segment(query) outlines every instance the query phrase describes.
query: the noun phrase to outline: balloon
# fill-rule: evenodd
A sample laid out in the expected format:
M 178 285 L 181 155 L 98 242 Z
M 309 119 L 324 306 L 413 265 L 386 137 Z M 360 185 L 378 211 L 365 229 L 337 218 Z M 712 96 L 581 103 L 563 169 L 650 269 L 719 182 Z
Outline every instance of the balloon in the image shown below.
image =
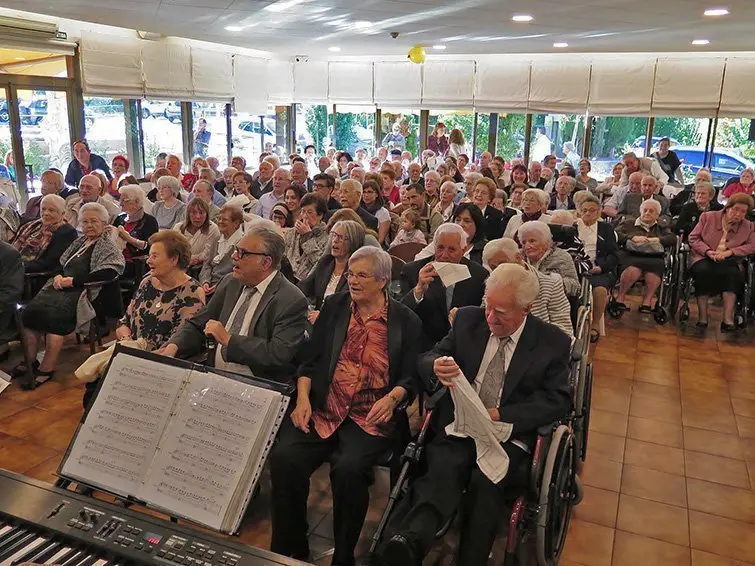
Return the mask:
M 408 55 L 409 60 L 416 64 L 421 64 L 425 62 L 425 51 L 424 46 L 418 45 L 413 47 L 409 50 Z

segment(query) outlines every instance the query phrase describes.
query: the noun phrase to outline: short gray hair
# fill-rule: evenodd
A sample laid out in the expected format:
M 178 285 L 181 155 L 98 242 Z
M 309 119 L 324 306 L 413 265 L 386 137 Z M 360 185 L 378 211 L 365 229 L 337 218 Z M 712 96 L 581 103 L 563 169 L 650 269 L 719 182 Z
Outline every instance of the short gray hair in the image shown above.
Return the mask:
M 578 209 L 581 209 L 585 204 L 590 203 L 596 204 L 600 208 L 601 204 L 600 200 L 594 195 L 588 191 L 579 191 L 573 197 L 576 203 L 577 194 L 582 193 L 587 193 L 581 196 L 581 201 L 579 202 Z
M 448 222 L 442 224 L 437 228 L 433 238 L 433 242 L 435 245 L 438 241 L 440 236 L 444 234 L 456 234 L 460 236 L 460 243 L 461 247 L 465 247 L 468 242 L 468 236 L 461 226 L 454 223 Z
M 65 183 L 63 174 L 57 170 L 48 169 L 41 174 L 40 178 L 46 176 L 53 177 L 56 183 L 58 192 L 63 188 Z
M 440 181 L 441 177 L 439 173 L 436 171 L 427 171 L 424 176 L 425 181 L 429 178 L 437 178 L 438 181 Z
M 251 235 L 259 237 L 262 240 L 264 252 L 271 258 L 273 269 L 279 269 L 283 257 L 285 253 L 285 242 L 276 225 L 270 220 L 259 219 L 251 222 L 247 225 L 246 235 Z
M 79 210 L 78 215 L 79 221 L 85 212 L 92 212 L 96 213 L 104 224 L 108 224 L 110 219 L 110 215 L 105 207 L 101 204 L 94 202 L 86 203 L 81 206 Z
M 215 178 L 215 172 L 212 168 L 208 167 L 202 167 L 198 169 L 199 176 L 200 175 L 204 172 L 205 172 L 209 171 L 213 179 Z
M 486 295 L 494 288 L 507 287 L 505 286 L 516 285 L 516 292 L 515 297 L 516 303 L 519 308 L 524 310 L 534 302 L 538 295 L 540 290 L 537 275 L 533 272 L 518 264 L 510 263 L 506 263 L 498 266 L 490 275 L 486 281 Z
M 662 210 L 661 204 L 657 200 L 650 198 L 646 199 L 648 200 L 643 201 L 640 207 L 640 214 L 646 207 L 652 207 L 656 209 L 659 216 Z
M 446 187 L 450 186 L 454 189 L 454 194 L 458 194 L 459 189 L 456 183 L 452 181 L 445 181 L 440 187 L 439 191 L 442 192 Z
M 520 253 L 519 247 L 513 239 L 504 237 L 504 238 L 495 239 L 488 242 L 483 249 L 482 258 L 484 266 L 489 267 L 489 259 L 499 253 L 503 253 L 509 260 L 513 260 L 516 255 Z
M 550 228 L 545 222 L 537 221 L 528 221 L 523 223 L 519 228 L 517 232 L 518 238 L 520 242 L 529 236 L 534 236 L 539 240 L 552 245 L 552 234 Z
M 40 208 L 46 204 L 53 206 L 60 212 L 65 213 L 66 208 L 66 204 L 65 199 L 56 194 L 51 194 L 43 197 L 40 202 Z
M 563 180 L 564 182 L 568 182 L 572 191 L 576 188 L 576 179 L 572 177 L 564 175 L 563 175 L 558 178 L 557 183 L 562 181 Z
M 527 195 L 533 195 L 537 197 L 540 201 L 541 205 L 545 205 L 549 204 L 550 200 L 548 193 L 541 189 L 535 188 L 530 188 L 523 191 L 522 196 L 523 200 Z
M 754 177 L 755 177 L 755 170 L 751 167 L 747 167 L 740 171 L 740 178 L 743 173 L 748 173 Z
M 194 184 L 192 188 L 192 192 L 196 187 L 196 186 L 201 184 L 207 186 L 210 192 L 210 195 L 213 195 L 214 191 L 214 186 L 208 181 L 202 179 L 198 179 Z
M 370 259 L 373 266 L 373 274 L 374 278 L 387 284 L 392 280 L 392 263 L 391 256 L 386 252 L 380 248 L 372 246 L 363 246 L 355 251 L 349 259 L 349 267 L 355 261 L 361 259 Z
M 139 185 L 132 185 L 125 185 L 119 188 L 118 191 L 121 197 L 132 198 L 136 198 L 143 205 L 144 200 L 145 196 L 144 192 Z
M 344 179 L 341 183 L 340 187 L 342 191 L 346 188 L 351 188 L 356 191 L 361 195 L 363 191 L 362 184 L 358 180 L 352 179 Z
M 625 159 L 629 158 L 638 159 L 638 158 L 635 152 L 627 152 L 623 154 L 622 159 L 622 163 Z
M 365 234 L 365 228 L 359 223 L 352 220 L 342 220 L 335 223 L 332 228 L 331 232 L 337 228 L 341 228 L 348 241 L 349 254 L 351 255 L 363 246 L 364 246 Z
M 711 182 L 707 181 L 700 181 L 696 184 L 695 188 L 699 188 L 698 187 L 707 189 L 710 195 L 710 196 L 712 200 L 715 196 L 716 191 L 714 186 Z
M 171 175 L 164 175 L 158 179 L 157 184 L 158 190 L 164 187 L 170 188 L 175 196 L 178 197 L 180 194 L 182 187 L 180 181 L 176 178 Z

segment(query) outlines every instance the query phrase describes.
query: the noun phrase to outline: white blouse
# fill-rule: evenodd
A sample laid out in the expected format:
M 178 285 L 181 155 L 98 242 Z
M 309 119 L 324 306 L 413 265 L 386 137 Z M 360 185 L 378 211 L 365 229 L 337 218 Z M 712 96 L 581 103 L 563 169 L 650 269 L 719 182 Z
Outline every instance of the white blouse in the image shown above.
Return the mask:
M 596 260 L 598 232 L 598 222 L 594 223 L 592 226 L 588 226 L 580 219 L 578 219 L 577 224 L 579 238 L 583 244 L 585 252 L 594 263 Z

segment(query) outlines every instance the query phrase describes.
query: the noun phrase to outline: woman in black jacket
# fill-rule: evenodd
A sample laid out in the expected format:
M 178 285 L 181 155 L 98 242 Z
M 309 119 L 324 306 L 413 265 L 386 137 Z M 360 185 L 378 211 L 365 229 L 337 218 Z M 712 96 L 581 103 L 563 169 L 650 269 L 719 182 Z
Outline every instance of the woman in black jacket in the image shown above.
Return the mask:
M 468 239 L 466 244 L 470 247 L 466 254 L 470 260 L 482 266 L 482 253 L 486 243 L 488 242 L 485 231 L 485 219 L 477 205 L 470 203 L 462 203 L 455 209 L 452 221 L 462 227 L 467 234 Z
M 674 232 L 683 236 L 685 242 L 697 224 L 701 215 L 705 212 L 710 211 L 718 211 L 723 209 L 723 205 L 715 200 L 716 191 L 712 183 L 705 181 L 697 181 L 693 195 L 693 200 L 683 205 L 680 211 L 679 216 L 674 225 Z
M 121 198 L 120 202 L 123 213 L 116 217 L 113 223 L 113 228 L 117 231 L 119 238 L 126 244 L 123 252 L 126 263 L 123 277 L 127 279 L 137 275 L 134 260 L 138 258 L 143 258 L 148 254 L 149 238 L 159 231 L 158 223 L 154 216 L 146 213 L 143 208 L 143 203 L 145 196 L 141 188 L 135 185 L 128 185 L 120 188 Z

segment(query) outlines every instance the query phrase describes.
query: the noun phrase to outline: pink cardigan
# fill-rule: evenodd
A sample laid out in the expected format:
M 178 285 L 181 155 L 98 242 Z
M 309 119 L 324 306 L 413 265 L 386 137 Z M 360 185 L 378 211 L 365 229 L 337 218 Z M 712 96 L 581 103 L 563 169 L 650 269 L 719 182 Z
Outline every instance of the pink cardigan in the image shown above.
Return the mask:
M 708 251 L 716 249 L 723 233 L 722 221 L 725 210 L 719 211 L 710 211 L 702 214 L 698 223 L 689 236 L 689 242 L 691 249 L 690 266 L 705 258 Z M 732 250 L 736 256 L 744 256 L 755 254 L 755 224 L 745 219 L 739 225 L 736 231 L 728 230 L 726 245 L 728 250 Z

